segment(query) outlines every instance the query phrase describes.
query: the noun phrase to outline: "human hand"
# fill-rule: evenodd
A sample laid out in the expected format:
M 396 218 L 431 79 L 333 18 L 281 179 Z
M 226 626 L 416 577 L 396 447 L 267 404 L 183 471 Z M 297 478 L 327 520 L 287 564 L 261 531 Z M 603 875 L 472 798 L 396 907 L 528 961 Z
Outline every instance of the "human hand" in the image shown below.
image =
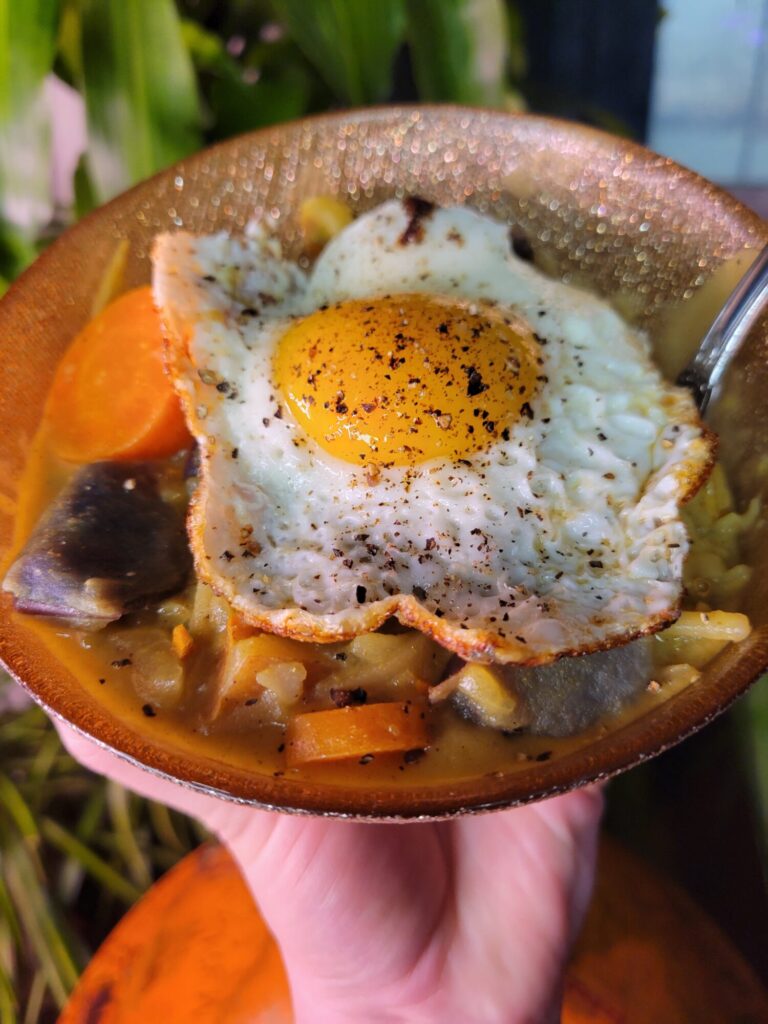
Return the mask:
M 266 812 L 216 799 L 155 777 L 100 748 L 67 727 L 59 727 L 63 742 L 78 761 L 153 800 L 158 800 L 199 819 L 229 847 L 281 949 L 291 985 L 296 1024 L 395 1024 L 548 1024 L 559 1020 L 563 977 L 569 951 L 584 916 L 592 886 L 602 794 L 596 786 L 517 809 L 444 822 L 403 825 L 357 823 Z

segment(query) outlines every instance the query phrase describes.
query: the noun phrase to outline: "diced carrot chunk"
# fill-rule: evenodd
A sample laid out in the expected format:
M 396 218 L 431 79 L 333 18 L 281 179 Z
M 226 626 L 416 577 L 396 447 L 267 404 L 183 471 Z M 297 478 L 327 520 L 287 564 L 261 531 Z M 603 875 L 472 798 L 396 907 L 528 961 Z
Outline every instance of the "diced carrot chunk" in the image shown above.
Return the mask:
M 45 415 L 50 426 L 51 442 L 57 454 L 68 460 L 84 462 L 106 459 L 162 458 L 191 445 L 180 404 L 164 368 L 162 326 L 148 286 L 127 292 L 104 308 L 74 339 L 58 366 L 48 398 Z
M 178 658 L 182 660 L 189 654 L 193 646 L 193 639 L 186 626 L 182 624 L 177 624 L 172 631 L 172 646 Z
M 306 713 L 296 716 L 289 727 L 286 739 L 287 764 L 292 767 L 318 762 L 343 760 L 362 757 L 369 754 L 395 753 L 424 748 L 429 744 L 423 707 L 411 702 L 388 702 Z

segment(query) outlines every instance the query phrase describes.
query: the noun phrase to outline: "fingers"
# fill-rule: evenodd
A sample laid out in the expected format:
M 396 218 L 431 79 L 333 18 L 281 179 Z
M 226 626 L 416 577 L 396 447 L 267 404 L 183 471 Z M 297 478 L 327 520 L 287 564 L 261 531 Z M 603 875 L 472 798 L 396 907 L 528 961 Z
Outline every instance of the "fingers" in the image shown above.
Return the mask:
M 406 977 L 428 943 L 442 903 L 446 881 L 442 854 L 429 826 L 412 826 L 407 829 L 266 812 L 202 794 L 157 776 L 103 749 L 67 726 L 57 725 L 64 745 L 79 762 L 140 794 L 198 818 L 228 845 L 285 957 L 295 992 L 311 991 L 330 1001 L 360 998 L 359 977 L 375 977 L 380 990 Z
M 570 926 L 570 942 L 574 941 L 582 926 L 591 898 L 595 876 L 600 824 L 605 806 L 605 784 L 598 783 L 546 801 L 536 806 L 554 834 L 558 835 L 571 861 L 571 882 L 568 899 Z
M 554 1020 L 568 950 L 585 914 L 593 881 L 598 829 L 603 807 L 602 787 L 596 785 L 526 807 L 438 825 L 380 826 L 266 812 L 207 795 L 155 775 L 103 749 L 68 727 L 57 724 L 63 743 L 78 761 L 139 793 L 198 818 L 229 845 L 285 957 L 297 1007 L 304 1007 L 303 1020 L 318 1019 L 317 1006 L 355 1009 L 332 1019 L 357 1019 L 375 996 L 382 1006 L 417 1005 L 440 992 L 437 982 L 464 990 L 466 975 L 472 976 L 487 1005 L 537 1007 L 535 1017 L 507 1016 L 502 1019 Z M 511 962 L 520 968 L 511 995 L 508 969 Z
M 404 829 L 266 812 L 202 794 L 156 776 L 102 748 L 65 725 L 57 724 L 64 745 L 79 762 L 148 798 L 158 800 L 195 817 L 227 843 L 286 958 L 293 983 L 300 989 L 322 990 L 327 998 L 355 995 L 362 975 L 375 976 L 380 989 L 407 977 L 433 931 L 443 901 L 446 878 L 443 853 L 430 826 L 410 826 Z
M 579 845 L 590 842 L 597 830 L 604 810 L 605 783 L 595 783 L 543 801 L 533 805 L 541 817 L 562 841 Z

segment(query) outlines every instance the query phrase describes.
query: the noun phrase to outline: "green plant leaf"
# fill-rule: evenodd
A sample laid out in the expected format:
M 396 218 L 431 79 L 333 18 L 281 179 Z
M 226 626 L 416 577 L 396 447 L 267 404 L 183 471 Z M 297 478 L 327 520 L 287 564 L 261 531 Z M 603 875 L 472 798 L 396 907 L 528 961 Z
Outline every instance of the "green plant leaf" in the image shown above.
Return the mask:
M 759 826 L 759 838 L 764 864 L 768 866 L 768 675 L 765 675 L 751 688 L 746 697 L 737 707 L 736 719 L 739 728 L 740 740 L 746 755 L 749 773 L 749 781 Z
M 31 97 L 36 94 L 45 76 L 51 69 L 54 57 L 57 31 L 58 0 L 25 0 L 24 4 L 13 0 L 0 0 L 0 44 L 4 57 L 0 62 L 0 118 L 4 121 Z
M 408 27 L 407 31 L 414 77 L 422 100 L 465 103 L 502 107 L 507 86 L 506 79 L 510 34 L 504 0 L 407 0 Z
M 2 216 L 31 239 L 52 215 L 50 172 L 50 126 L 48 109 L 44 94 L 44 80 L 54 64 L 59 0 L 0 0 L 0 208 Z
M 276 13 L 302 51 L 331 89 L 339 102 L 357 105 L 377 102 L 387 98 L 391 87 L 393 58 L 403 39 L 405 20 L 403 0 L 311 0 L 273 0 Z
M 5 850 L 3 856 L 3 866 L 6 883 L 28 943 L 35 955 L 58 1007 L 62 1009 L 79 975 L 78 965 L 66 929 L 62 924 L 51 900 L 44 877 L 40 873 L 38 863 L 24 843 L 18 840 L 11 843 Z
M 194 64 L 201 74 L 210 125 L 210 137 L 217 139 L 298 117 L 306 111 L 309 92 L 309 83 L 301 68 L 289 63 L 274 68 L 270 66 L 259 68 L 258 75 L 251 81 L 248 72 L 256 69 L 241 66 L 228 52 L 223 39 L 188 19 L 182 23 L 184 39 Z
M 17 1012 L 18 1006 L 18 999 L 17 994 L 14 990 L 13 978 L 2 963 L 0 963 L 0 1024 L 17 1024 L 18 1020 Z
M 519 9 L 515 3 L 507 3 L 506 7 L 507 27 L 507 41 L 508 47 L 507 64 L 509 70 L 516 80 L 522 79 L 528 71 L 525 24 Z
M 0 774 L 0 808 L 3 814 L 8 817 L 24 840 L 30 841 L 35 848 L 40 837 L 35 817 L 17 786 L 4 774 Z
M 0 219 L 0 281 L 9 283 L 22 272 L 37 255 L 37 249 L 29 240 L 26 233 Z M 4 290 L 0 283 L 0 294 Z
M 299 77 L 292 78 L 287 75 L 279 81 L 260 81 L 252 86 L 230 78 L 218 78 L 211 83 L 209 98 L 213 115 L 212 138 L 217 139 L 298 117 L 305 112 L 307 91 Z
M 80 0 L 61 0 L 62 5 L 57 38 L 56 73 L 69 84 L 76 88 L 82 79 L 81 28 Z
M 81 59 L 89 138 L 86 164 L 96 198 L 100 203 L 128 186 L 197 149 L 201 146 L 199 101 L 193 67 L 183 41 L 179 17 L 172 0 L 81 0 Z
M 235 63 L 227 51 L 222 38 L 191 19 L 185 18 L 180 23 L 182 38 L 193 64 L 200 70 L 210 70 L 230 72 L 232 67 Z
M 103 888 L 122 902 L 129 906 L 141 897 L 142 890 L 131 883 L 86 844 L 82 842 L 53 818 L 43 817 L 40 823 L 42 834 L 49 843 L 77 863 L 97 880 Z
M 97 196 L 88 170 L 86 153 L 82 153 L 75 170 L 73 183 L 74 187 L 74 199 L 75 215 L 78 219 L 84 216 L 99 205 Z

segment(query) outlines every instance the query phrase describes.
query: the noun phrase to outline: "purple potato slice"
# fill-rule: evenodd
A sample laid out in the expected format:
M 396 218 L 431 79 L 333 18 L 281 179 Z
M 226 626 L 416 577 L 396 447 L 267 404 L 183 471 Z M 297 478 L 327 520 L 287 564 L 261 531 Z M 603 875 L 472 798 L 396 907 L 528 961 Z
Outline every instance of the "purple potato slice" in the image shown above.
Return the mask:
M 176 591 L 184 585 L 192 566 L 184 525 L 183 512 L 161 498 L 156 468 L 145 462 L 100 462 L 84 466 L 49 508 L 4 579 L 3 589 L 13 594 L 17 610 L 68 620 L 82 627 L 97 627 L 115 620 L 146 599 Z

